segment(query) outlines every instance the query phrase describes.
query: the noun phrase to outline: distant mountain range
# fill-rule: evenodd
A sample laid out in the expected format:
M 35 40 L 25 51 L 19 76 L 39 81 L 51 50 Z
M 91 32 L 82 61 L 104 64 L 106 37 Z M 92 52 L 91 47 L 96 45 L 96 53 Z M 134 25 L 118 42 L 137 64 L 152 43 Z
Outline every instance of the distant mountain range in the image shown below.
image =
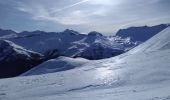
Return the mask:
M 65 31 L 61 32 L 52 32 L 36 31 L 30 32 L 26 31 L 19 33 L 16 32 L 11 30 L 6 30 L 0 29 L 0 69 L 1 75 L 0 73 L 0 78 L 7 77 L 16 76 L 42 63 L 47 60 L 59 57 L 60 56 L 72 57 L 73 58 L 80 57 L 85 58 L 91 60 L 95 60 L 107 58 L 119 55 L 131 49 L 147 40 L 158 33 L 166 28 L 170 25 L 166 24 L 162 24 L 160 25 L 149 27 L 145 26 L 141 27 L 133 27 L 119 30 L 115 36 L 105 36 L 98 32 L 94 31 L 91 32 L 87 34 L 80 34 L 79 32 L 72 30 L 66 29 Z
M 15 43 L 16 44 L 21 46 L 29 50 L 35 51 L 45 55 L 49 53 L 49 52 L 55 54 L 57 53 L 59 55 L 71 57 L 81 57 L 93 60 L 96 59 L 101 59 L 110 57 L 118 55 L 124 52 L 124 47 L 120 43 L 116 43 L 114 40 L 110 40 L 108 37 L 104 36 L 100 33 L 93 31 L 95 32 L 90 32 L 89 34 L 85 35 L 72 30 L 66 29 L 65 31 L 56 33 L 54 32 L 44 32 L 40 31 L 28 32 L 25 31 L 25 32 L 18 33 L 17 36 L 12 37 L 8 38 L 10 37 L 5 38 L 5 36 L 3 36 L 3 39 L 6 39 Z
M 19 77 L 4 79 L 0 79 L 0 100 L 63 100 L 170 100 L 170 37 L 170 26 L 154 36 L 150 39 L 134 48 L 123 54 L 113 57 L 107 59 L 93 60 L 87 60 L 83 58 L 60 57 L 46 61 L 41 64 L 36 66 Z M 16 45 L 8 41 L 6 41 L 1 45 L 7 44 L 11 45 L 6 47 L 12 47 L 16 48 Z M 27 51 L 20 47 L 17 48 L 21 48 L 24 54 L 29 55 L 31 51 Z M 92 35 L 101 37 L 102 36 L 93 32 L 90 36 Z M 85 42 L 84 37 L 81 43 L 85 43 L 89 41 L 89 40 Z M 1 51 L 11 50 L 7 48 Z M 6 66 L 0 66 L 1 68 Z M 2 54 L 7 54 L 6 52 Z M 69 39 L 64 41 L 71 40 Z M 52 45 L 52 43 L 48 45 Z M 50 52 L 47 54 L 51 54 Z

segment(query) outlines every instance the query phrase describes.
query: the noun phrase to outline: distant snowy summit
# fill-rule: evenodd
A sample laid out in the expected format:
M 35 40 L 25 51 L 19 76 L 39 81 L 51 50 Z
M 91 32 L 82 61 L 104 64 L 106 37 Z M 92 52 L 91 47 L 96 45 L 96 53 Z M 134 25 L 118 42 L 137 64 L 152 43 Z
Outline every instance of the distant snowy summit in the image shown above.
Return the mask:
M 116 34 L 116 36 L 123 38 L 129 38 L 132 40 L 130 41 L 137 42 L 135 41 L 142 42 L 143 42 L 149 39 L 153 36 L 160 32 L 169 26 L 170 26 L 170 24 L 159 24 L 161 25 L 151 26 L 150 27 L 148 26 L 135 27 L 131 27 L 126 29 L 120 29 Z

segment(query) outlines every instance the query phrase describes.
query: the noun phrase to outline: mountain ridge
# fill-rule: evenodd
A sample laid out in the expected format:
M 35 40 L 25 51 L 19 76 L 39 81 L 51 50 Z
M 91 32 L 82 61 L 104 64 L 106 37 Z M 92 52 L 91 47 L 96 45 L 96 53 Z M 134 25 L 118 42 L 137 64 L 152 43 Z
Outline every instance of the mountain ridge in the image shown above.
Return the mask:
M 164 29 L 170 26 L 170 24 L 159 24 L 161 25 L 149 26 L 134 27 L 130 27 L 126 29 L 120 29 L 116 34 L 116 36 L 123 38 L 127 38 L 130 37 L 132 41 L 138 41 L 143 42 L 147 40 L 151 37 L 162 31 Z
M 19 33 L 9 30 L 4 30 L 4 31 L 7 36 L 6 35 L 5 37 L 3 33 L 1 38 L 0 36 L 0 41 L 3 41 L 2 44 L 6 43 L 8 44 L 5 49 L 3 45 L 1 45 L 0 49 L 2 57 L 5 54 L 3 51 L 8 50 L 8 46 L 12 50 L 20 46 L 20 50 L 26 54 L 29 51 L 40 54 L 39 58 L 41 58 L 42 59 L 37 61 L 33 59 L 29 62 L 32 64 L 28 64 L 27 59 L 30 55 L 29 54 L 25 55 L 24 54 L 25 58 L 21 59 L 20 60 L 25 60 L 22 63 L 26 69 L 18 71 L 16 72 L 22 72 L 26 71 L 30 68 L 34 67 L 38 64 L 42 63 L 47 60 L 51 59 L 55 59 L 59 57 L 60 56 L 64 56 L 74 58 L 80 57 L 91 60 L 98 60 L 113 57 L 124 53 L 135 47 L 140 44 L 144 42 L 143 41 L 139 42 L 141 41 L 135 40 L 135 41 L 128 37 L 123 37 L 119 36 L 109 37 L 105 36 L 98 32 L 94 31 L 93 31 L 88 34 L 81 34 L 78 32 L 73 30 L 67 29 L 62 32 L 49 32 L 39 31 L 30 32 L 26 31 Z M 12 56 L 9 62 L 3 63 L 5 61 L 1 61 L 1 66 L 2 70 L 6 66 L 10 67 L 14 64 L 15 64 L 13 60 L 16 60 Z M 149 26 L 149 30 L 159 30 L 165 28 L 166 24 L 164 24 L 156 26 L 150 27 Z M 146 27 L 136 28 L 139 30 L 141 29 L 147 31 L 148 27 L 144 26 Z M 165 47 L 161 47 L 164 48 L 168 48 L 169 46 L 169 42 Z M 19 66 L 21 65 L 18 61 L 20 61 L 18 59 L 17 61 L 15 61 L 19 63 L 18 67 Z M 11 53 L 7 52 L 6 53 L 10 55 L 10 54 Z M 32 66 L 27 68 L 26 67 L 26 66 Z M 18 54 L 22 55 L 21 52 Z M 11 75 L 14 76 L 19 74 L 14 74 L 16 75 Z M 13 34 L 17 34 L 18 35 L 13 35 Z M 15 52 L 15 54 L 17 53 L 19 52 Z M 3 30 L 0 31 L 1 33 Z M 11 34 L 9 33 L 12 32 Z M 4 69 L 7 70 L 9 69 Z
M 23 100 L 23 98 L 27 100 L 54 100 L 58 99 L 75 100 L 85 99 L 90 100 L 113 100 L 111 99 L 120 100 L 134 100 L 132 99 L 139 100 L 137 99 L 146 100 L 169 100 L 170 94 L 170 84 L 169 86 L 170 79 L 169 74 L 170 76 L 170 69 L 169 65 L 170 57 L 170 46 L 167 46 L 170 40 L 169 39 L 170 27 L 169 27 L 159 33 L 158 34 L 141 45 L 121 55 L 111 58 L 93 61 L 90 61 L 84 65 L 79 68 L 73 68 L 75 69 L 60 72 L 40 75 L 26 76 L 0 80 L 0 85 L 2 89 L 0 97 L 4 100 Z M 166 49 L 163 49 L 164 46 L 166 46 Z M 156 41 L 159 40 L 159 42 Z
M 22 73 L 32 68 L 37 65 L 43 61 L 43 55 L 40 54 L 29 50 L 24 49 L 24 48 L 13 43 L 7 40 L 0 40 L 0 78 L 4 78 L 17 76 Z

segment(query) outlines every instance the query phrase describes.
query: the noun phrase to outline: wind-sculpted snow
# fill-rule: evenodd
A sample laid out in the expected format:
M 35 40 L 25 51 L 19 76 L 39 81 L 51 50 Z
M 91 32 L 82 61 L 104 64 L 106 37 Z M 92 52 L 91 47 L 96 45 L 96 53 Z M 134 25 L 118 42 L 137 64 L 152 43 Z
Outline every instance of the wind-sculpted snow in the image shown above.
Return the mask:
M 86 63 L 88 62 L 88 60 L 81 58 L 74 58 L 76 59 L 72 58 L 64 57 L 58 57 L 60 58 L 52 59 L 43 63 L 39 65 L 27 72 L 23 74 L 22 75 L 22 76 L 33 75 L 37 75 L 51 73 L 62 71 L 70 70 L 71 69 L 82 66 Z
M 145 43 L 126 53 L 112 58 L 107 59 L 90 61 L 79 67 L 73 68 L 75 69 L 54 73 L 50 74 L 27 76 L 8 79 L 0 79 L 0 99 L 5 100 L 24 100 L 41 100 L 170 100 L 170 67 L 169 63 L 170 59 L 170 48 L 166 45 L 169 45 L 170 31 L 170 27 L 169 27 Z M 161 47 L 166 47 L 166 50 Z

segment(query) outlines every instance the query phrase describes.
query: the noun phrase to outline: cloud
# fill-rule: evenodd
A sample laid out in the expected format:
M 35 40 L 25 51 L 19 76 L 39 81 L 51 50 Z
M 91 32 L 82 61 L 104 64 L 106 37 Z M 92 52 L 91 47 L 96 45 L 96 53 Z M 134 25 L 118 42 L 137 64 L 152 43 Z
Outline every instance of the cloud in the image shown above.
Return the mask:
M 89 0 L 88 3 L 94 5 L 98 5 L 109 6 L 110 5 L 111 6 L 120 4 L 122 1 L 123 0 L 113 0 L 115 1 L 111 0 Z
M 39 23 L 37 24 L 43 23 L 43 25 L 49 26 L 56 25 L 55 27 L 72 28 L 80 31 L 83 32 L 94 30 L 106 33 L 110 33 L 113 32 L 121 27 L 126 27 L 138 25 L 146 25 L 163 23 L 168 21 L 170 17 L 169 16 L 170 11 L 168 9 L 170 8 L 167 4 L 166 0 L 165 1 L 161 0 L 107 0 L 26 0 L 20 1 L 22 0 L 16 0 L 15 3 L 18 5 L 15 5 L 17 11 L 15 11 L 18 20 L 21 19 L 30 21 L 30 18 L 34 24 Z M 3 0 L 3 5 L 12 4 L 14 4 L 14 2 L 10 2 L 12 0 L 6 0 L 10 3 L 4 3 L 4 1 Z M 9 20 L 10 22 L 14 22 L 13 21 L 11 16 L 11 21 Z M 3 7 L 0 9 L 2 10 L 5 8 Z M 6 13 L 3 13 L 4 17 Z M 23 14 L 25 16 L 22 18 Z M 45 28 L 44 26 L 43 29 Z
M 70 12 L 72 13 L 63 14 L 60 16 L 54 15 L 53 12 L 55 11 L 50 11 L 41 5 L 38 5 L 31 7 L 27 5 L 21 4 L 20 5 L 17 9 L 23 12 L 27 13 L 31 15 L 33 20 L 42 21 L 53 21 L 51 22 L 59 23 L 65 25 L 77 25 L 84 24 L 88 22 L 85 17 L 90 15 L 87 14 L 84 14 L 81 10 L 77 10 Z M 79 3 L 81 2 L 77 3 L 74 5 L 79 4 L 81 4 Z M 70 5 L 69 7 L 71 7 Z
M 84 0 L 80 1 L 76 3 L 69 5 L 59 9 L 53 11 L 52 13 L 54 13 L 65 10 L 66 9 L 73 8 L 71 7 L 77 6 L 84 3 L 90 1 L 88 0 Z

